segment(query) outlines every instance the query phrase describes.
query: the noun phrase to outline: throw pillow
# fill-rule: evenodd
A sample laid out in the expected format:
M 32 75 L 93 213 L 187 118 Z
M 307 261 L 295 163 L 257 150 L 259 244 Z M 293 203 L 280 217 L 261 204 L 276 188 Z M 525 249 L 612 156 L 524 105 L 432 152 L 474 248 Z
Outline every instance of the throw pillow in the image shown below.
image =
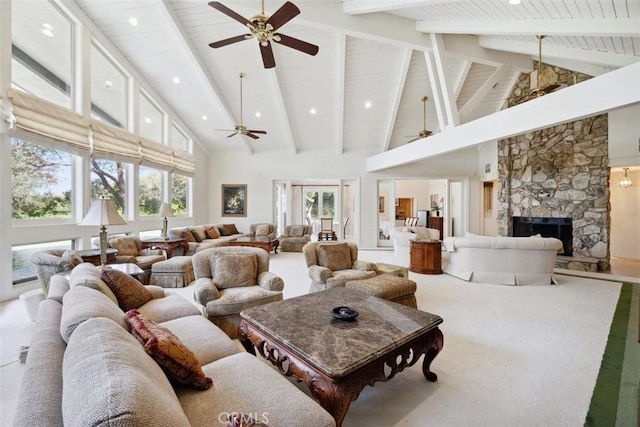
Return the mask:
M 170 330 L 143 316 L 136 310 L 131 310 L 126 313 L 126 319 L 132 334 L 144 347 L 146 352 L 154 359 L 163 370 L 169 379 L 177 383 L 189 385 L 201 390 L 205 390 L 211 387 L 213 380 L 205 375 L 199 362 L 193 352 L 176 336 Z
M 268 224 L 260 224 L 256 226 L 255 231 L 255 236 L 266 236 L 269 234 L 270 230 L 270 225 Z
M 125 312 L 139 307 L 153 299 L 153 295 L 144 286 L 141 282 L 129 275 L 121 271 L 109 268 L 102 270 L 101 277 L 115 295 L 121 309 Z
M 224 226 L 220 226 L 219 225 L 218 230 L 221 236 L 227 236 L 231 235 L 231 232 Z
M 212 260 L 212 271 L 215 271 L 213 279 L 217 287 L 222 289 L 235 287 L 250 286 L 256 285 L 257 270 L 258 262 L 255 254 L 243 253 L 216 253 Z
M 339 244 L 321 244 L 317 246 L 317 252 L 319 265 L 323 266 L 333 271 L 351 269 L 352 266 L 350 249 L 346 243 L 341 243 Z
M 291 226 L 289 232 L 289 236 L 292 237 L 302 237 L 304 236 L 304 232 L 305 226 L 301 225 L 297 225 L 295 226 Z
M 82 257 L 75 251 L 71 250 L 65 250 L 62 255 L 63 263 L 62 261 L 63 266 L 71 269 L 76 266 L 83 263 Z
M 196 230 L 192 229 L 190 231 L 194 238 L 196 242 L 200 243 L 201 241 L 202 243 L 203 238 Z
M 218 230 L 214 227 L 211 227 L 205 231 L 205 233 L 208 239 L 217 239 L 219 236 Z
M 182 232 L 182 237 L 185 238 L 186 238 L 187 242 L 196 242 L 196 240 L 191 230 L 187 229 Z
M 224 227 L 232 234 L 240 234 L 240 233 L 237 229 L 235 224 L 223 224 Z

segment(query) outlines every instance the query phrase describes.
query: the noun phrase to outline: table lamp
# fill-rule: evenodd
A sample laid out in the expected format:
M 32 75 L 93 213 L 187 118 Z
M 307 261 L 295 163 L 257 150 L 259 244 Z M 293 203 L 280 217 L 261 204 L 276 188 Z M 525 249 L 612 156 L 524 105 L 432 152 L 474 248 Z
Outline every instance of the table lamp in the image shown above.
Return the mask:
M 168 233 L 168 217 L 172 217 L 174 216 L 172 208 L 169 203 L 163 203 L 159 212 L 159 216 L 164 217 L 163 222 L 162 237 L 165 241 L 169 240 Z
M 88 213 L 78 225 L 85 226 L 100 226 L 100 262 L 103 267 L 107 262 L 107 256 L 106 252 L 107 246 L 107 236 L 106 225 L 124 225 L 128 223 L 118 214 L 113 200 L 107 199 L 97 199 L 93 201 Z

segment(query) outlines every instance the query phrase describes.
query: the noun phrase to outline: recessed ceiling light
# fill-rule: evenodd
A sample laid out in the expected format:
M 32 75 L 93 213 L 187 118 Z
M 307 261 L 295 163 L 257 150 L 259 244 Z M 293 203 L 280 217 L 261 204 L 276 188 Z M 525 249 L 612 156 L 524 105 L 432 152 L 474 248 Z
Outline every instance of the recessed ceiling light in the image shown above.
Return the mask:
M 41 33 L 47 37 L 51 37 L 50 38 L 54 37 L 54 35 L 52 31 L 46 28 L 42 28 L 44 29 L 41 29 Z
M 151 118 L 147 117 L 145 117 L 144 120 L 145 123 L 149 124 L 153 123 L 152 122 Z
M 128 19 L 128 23 L 133 26 L 138 26 L 138 22 L 137 18 L 133 17 L 131 17 Z
M 309 110 L 310 114 L 315 115 L 317 112 L 316 108 L 312 108 Z
M 171 80 L 176 84 L 180 84 L 181 82 L 180 78 L 179 77 L 175 77 Z
M 109 90 L 113 89 L 113 84 L 112 82 L 107 80 L 108 81 L 105 81 L 104 85 L 105 89 Z
M 208 117 L 206 115 L 203 115 L 201 116 L 202 120 L 206 120 L 204 121 L 208 120 Z
M 521 4 L 521 0 L 509 0 L 509 4 L 516 5 Z
M 261 113 L 260 112 L 256 112 L 255 115 L 255 117 L 259 117 L 257 118 L 261 117 Z
M 51 31 L 53 30 L 53 26 L 51 24 L 47 23 L 44 23 L 42 24 L 43 28 L 47 29 Z
M 370 109 L 372 107 L 372 103 L 368 101 L 366 102 L 365 103 L 365 108 Z

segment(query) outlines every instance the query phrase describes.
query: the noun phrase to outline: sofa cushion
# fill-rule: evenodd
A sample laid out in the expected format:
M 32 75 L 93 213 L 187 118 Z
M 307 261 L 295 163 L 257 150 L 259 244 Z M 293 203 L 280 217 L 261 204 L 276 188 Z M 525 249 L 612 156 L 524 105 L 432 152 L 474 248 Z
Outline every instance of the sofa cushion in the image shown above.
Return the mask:
M 141 306 L 137 310 L 143 315 L 157 322 L 163 322 L 187 316 L 201 314 L 200 310 L 191 302 L 179 295 L 175 294 L 171 294 L 160 298 L 154 299 Z
M 145 352 L 141 345 L 131 334 L 108 319 L 96 318 L 88 321 L 79 326 L 70 340 L 64 356 L 63 369 L 63 392 L 61 397 L 64 425 L 69 427 L 130 425 L 149 426 L 184 426 L 189 424 L 170 382 L 159 367 Z
M 270 225 L 268 224 L 260 224 L 256 226 L 255 231 L 255 235 L 258 236 L 265 236 L 269 235 L 270 231 Z
M 182 233 L 183 239 L 184 237 L 187 241 L 188 242 L 196 242 L 196 240 L 191 230 L 189 229 L 185 229 Z
M 230 236 L 232 233 L 224 226 L 219 226 L 217 227 L 219 232 L 220 236 Z
M 289 234 L 290 237 L 302 237 L 304 234 L 305 226 L 303 225 L 295 225 L 290 227 Z
M 123 311 L 117 305 L 101 292 L 84 286 L 77 286 L 68 291 L 63 298 L 63 304 L 62 315 L 60 325 L 60 334 L 64 341 L 68 342 L 71 336 L 79 325 L 92 318 L 102 317 L 110 319 L 120 325 L 123 329 L 128 330 Z
M 220 236 L 217 229 L 218 228 L 212 227 L 204 231 L 208 239 L 216 239 Z
M 193 229 L 190 230 L 196 242 L 198 243 L 202 242 L 202 241 L 204 237 L 200 235 L 200 234 L 197 230 Z
M 341 243 L 339 244 L 321 244 L 317 246 L 318 261 L 319 265 L 323 266 L 333 271 L 349 269 L 352 267 L 350 249 L 346 243 Z
M 255 255 L 246 253 L 239 254 L 231 253 L 214 253 L 212 269 L 215 271 L 213 279 L 217 287 L 222 289 L 234 287 L 249 286 L 256 285 L 258 261 Z
M 266 426 L 267 424 L 257 420 L 253 418 L 250 414 L 246 414 L 237 412 L 232 412 L 234 413 L 229 413 L 226 420 L 227 422 L 226 427 L 247 427 L 262 426 Z
M 230 233 L 231 234 L 240 234 L 240 233 L 236 227 L 236 225 L 234 224 L 223 224 L 224 228 L 228 230 Z
M 129 275 L 121 271 L 113 269 L 106 269 L 102 271 L 101 276 L 103 280 L 116 296 L 119 305 L 122 310 L 126 311 L 137 308 L 153 299 L 153 295 L 136 279 Z
M 99 291 L 106 295 L 114 304 L 118 304 L 116 296 L 101 278 L 101 270 L 92 264 L 88 263 L 82 263 L 71 271 L 69 282 L 69 287 L 72 288 L 76 286 L 85 286 Z
M 131 310 L 126 313 L 126 319 L 131 329 L 132 335 L 144 346 L 145 350 L 158 364 L 166 374 L 169 379 L 177 383 L 189 385 L 204 391 L 212 386 L 212 378 L 206 377 L 198 360 L 191 350 L 185 346 L 183 342 L 168 329 L 145 317 L 136 310 Z

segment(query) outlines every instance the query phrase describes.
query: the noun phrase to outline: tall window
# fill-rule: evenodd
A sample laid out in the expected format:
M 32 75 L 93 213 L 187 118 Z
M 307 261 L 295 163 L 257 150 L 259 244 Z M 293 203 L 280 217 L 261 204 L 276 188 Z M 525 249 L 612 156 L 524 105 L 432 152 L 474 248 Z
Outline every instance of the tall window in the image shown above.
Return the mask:
M 139 104 L 139 114 L 140 118 L 139 125 L 139 135 L 146 139 L 160 143 L 163 143 L 163 113 L 150 98 L 143 93 L 140 93 Z
M 67 108 L 71 108 L 72 64 L 72 42 L 73 26 L 69 18 L 54 6 L 52 2 L 45 0 L 33 0 L 29 1 L 13 1 L 11 6 L 12 12 L 12 86 Z
M 91 199 L 105 198 L 114 200 L 118 212 L 122 215 L 126 213 L 126 200 L 125 196 L 126 184 L 126 165 L 122 162 L 112 160 L 98 159 L 91 159 L 91 165 L 90 188 Z
M 71 217 L 72 173 L 73 161 L 73 156 L 65 152 L 26 142 L 16 138 L 12 138 L 11 143 L 12 179 L 12 219 L 28 219 L 43 218 L 50 219 Z
M 176 150 L 189 153 L 191 152 L 190 147 L 190 140 L 186 134 L 179 129 L 175 123 L 171 126 L 171 147 Z
M 54 248 L 57 249 L 73 249 L 74 245 L 73 239 L 53 242 L 32 244 L 28 245 L 17 245 L 12 247 L 12 251 L 13 257 L 12 261 L 13 281 L 13 285 L 36 279 L 35 265 L 32 263 L 30 258 L 33 253 L 48 249 Z
M 139 166 L 139 216 L 157 216 L 159 212 L 162 201 L 162 185 L 163 173 L 159 170 L 143 166 Z
M 126 128 L 127 107 L 127 77 L 104 53 L 101 49 L 92 44 L 91 53 L 91 111 L 93 116 L 118 127 L 122 128 Z
M 184 216 L 188 215 L 188 197 L 191 178 L 182 175 L 172 174 L 171 201 L 172 208 L 175 216 Z

